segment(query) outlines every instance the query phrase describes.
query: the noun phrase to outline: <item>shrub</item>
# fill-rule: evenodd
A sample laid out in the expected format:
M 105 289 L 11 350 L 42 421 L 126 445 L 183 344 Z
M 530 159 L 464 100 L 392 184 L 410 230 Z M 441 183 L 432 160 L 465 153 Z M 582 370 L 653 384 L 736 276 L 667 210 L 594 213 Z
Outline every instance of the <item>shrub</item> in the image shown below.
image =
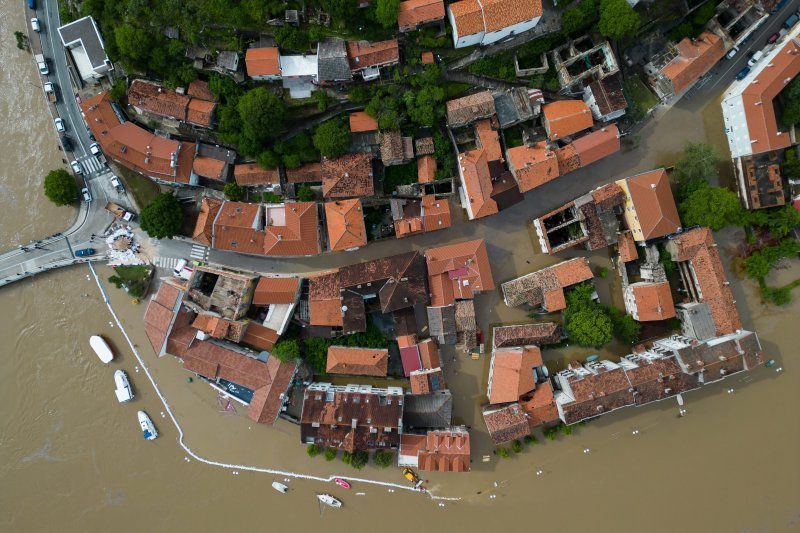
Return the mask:
M 609 271 L 607 267 L 603 266 L 604 267 L 600 267 L 598 273 L 599 277 L 604 278 L 606 278 L 608 274 Z
M 225 184 L 223 191 L 225 196 L 228 200 L 235 201 L 240 201 L 244 197 L 245 191 L 244 187 L 241 186 L 234 182 L 230 182 Z
M 327 448 L 324 454 L 325 460 L 329 462 L 334 460 L 339 452 L 336 449 L 332 448 Z
M 523 445 L 521 441 L 519 440 L 514 440 L 511 445 L 511 449 L 516 453 L 520 453 L 523 449 Z
M 309 457 L 314 457 L 322 453 L 322 451 L 321 447 L 315 444 L 309 444 L 307 447 L 307 453 Z
M 272 192 L 262 192 L 262 201 L 265 203 L 281 203 L 281 196 Z
M 358 450 L 352 454 L 350 464 L 355 468 L 360 470 L 366 465 L 369 459 L 369 456 L 367 452 L 362 450 Z
M 349 452 L 345 451 L 344 451 L 342 455 L 341 459 L 344 464 L 348 464 L 348 465 L 352 463 L 353 454 Z
M 314 200 L 314 193 L 312 189 L 307 185 L 302 185 L 297 191 L 297 200 L 299 201 L 306 202 Z
M 376 466 L 383 468 L 390 466 L 393 462 L 393 453 L 386 450 L 377 450 L 374 455 L 373 461 Z
M 535 436 L 531 435 L 526 435 L 523 440 L 524 440 L 525 444 L 533 444 L 537 443 L 537 440 Z
M 281 361 L 286 362 L 294 360 L 300 357 L 299 345 L 296 339 L 283 339 L 274 345 L 271 354 Z
M 545 436 L 548 440 L 555 441 L 557 438 L 559 430 L 557 425 L 556 427 L 552 427 L 546 428 L 543 431 Z
M 510 455 L 509 450 L 506 448 L 501 446 L 497 448 L 497 454 L 502 458 L 508 458 Z

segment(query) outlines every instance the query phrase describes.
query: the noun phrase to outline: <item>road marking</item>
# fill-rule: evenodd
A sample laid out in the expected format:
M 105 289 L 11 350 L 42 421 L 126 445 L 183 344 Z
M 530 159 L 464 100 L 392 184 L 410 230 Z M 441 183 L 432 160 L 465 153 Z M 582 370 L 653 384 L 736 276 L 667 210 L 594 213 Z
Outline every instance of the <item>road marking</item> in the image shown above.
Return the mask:
M 209 251 L 207 247 L 197 244 L 193 244 L 190 254 L 190 258 L 200 261 L 207 261 Z
M 84 167 L 87 174 L 91 174 L 99 171 L 103 169 L 103 165 L 94 155 L 88 155 L 84 157 L 78 159 Z
M 154 260 L 155 265 L 161 268 L 174 269 L 177 264 L 179 260 L 178 258 L 162 257 L 156 257 Z

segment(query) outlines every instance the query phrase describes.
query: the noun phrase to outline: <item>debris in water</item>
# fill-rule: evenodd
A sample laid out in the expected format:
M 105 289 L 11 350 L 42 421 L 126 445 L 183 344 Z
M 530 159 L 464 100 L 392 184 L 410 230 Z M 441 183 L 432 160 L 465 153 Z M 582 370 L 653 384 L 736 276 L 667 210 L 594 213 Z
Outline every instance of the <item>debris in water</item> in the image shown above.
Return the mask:
M 536 475 L 538 476 L 543 474 L 543 470 L 537 470 Z
M 584 448 L 583 452 L 584 454 L 588 454 L 590 451 L 590 449 L 588 448 Z
M 356 495 L 359 496 L 363 496 L 366 494 L 363 492 L 357 492 Z
M 632 433 L 633 435 L 637 435 L 639 434 L 639 430 L 633 430 Z

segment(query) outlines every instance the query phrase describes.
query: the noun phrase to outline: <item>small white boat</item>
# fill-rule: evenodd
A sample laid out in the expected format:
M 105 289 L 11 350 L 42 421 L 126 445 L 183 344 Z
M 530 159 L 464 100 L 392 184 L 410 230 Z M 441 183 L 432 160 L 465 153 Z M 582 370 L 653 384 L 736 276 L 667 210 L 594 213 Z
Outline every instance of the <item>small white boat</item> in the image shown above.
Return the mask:
M 121 403 L 130 401 L 134 396 L 126 373 L 122 369 L 115 370 L 114 379 L 116 387 L 115 391 L 118 401 Z
M 95 335 L 90 337 L 90 345 L 97 355 L 102 362 L 108 364 L 113 360 L 114 356 L 110 348 L 104 339 L 100 336 Z
M 342 502 L 333 496 L 329 494 L 316 494 L 319 501 L 331 507 L 338 508 L 342 508 Z
M 275 481 L 273 482 L 272 483 L 272 487 L 279 492 L 283 493 L 285 494 L 289 492 L 289 487 L 284 484 L 283 484 L 279 482 Z
M 152 421 L 148 415 L 143 411 L 138 411 L 138 419 L 145 439 L 150 440 L 155 440 L 158 436 L 156 429 Z

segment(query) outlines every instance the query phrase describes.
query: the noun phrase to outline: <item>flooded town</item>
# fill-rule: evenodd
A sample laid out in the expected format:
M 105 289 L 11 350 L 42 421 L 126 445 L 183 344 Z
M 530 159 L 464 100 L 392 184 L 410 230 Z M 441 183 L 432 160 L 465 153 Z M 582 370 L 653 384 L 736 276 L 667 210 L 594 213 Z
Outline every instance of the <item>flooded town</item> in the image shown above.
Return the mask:
M 800 153 L 795 128 L 800 119 L 800 0 L 674 2 L 503 0 L 496 3 L 408 1 L 343 8 L 333 3 L 264 5 L 256 14 L 234 1 L 225 14 L 203 0 L 191 0 L 184 15 L 156 0 L 150 10 L 48 0 L 0 1 L 0 112 L 3 116 L 0 181 L 0 330 L 9 346 L 1 357 L 0 518 L 3 531 L 210 530 L 222 527 L 361 528 L 459 527 L 468 531 L 504 524 L 629 531 L 791 531 L 800 528 L 800 423 L 790 410 L 800 399 L 793 335 L 800 309 Z M 666 501 L 679 506 L 680 517 L 654 519 Z

